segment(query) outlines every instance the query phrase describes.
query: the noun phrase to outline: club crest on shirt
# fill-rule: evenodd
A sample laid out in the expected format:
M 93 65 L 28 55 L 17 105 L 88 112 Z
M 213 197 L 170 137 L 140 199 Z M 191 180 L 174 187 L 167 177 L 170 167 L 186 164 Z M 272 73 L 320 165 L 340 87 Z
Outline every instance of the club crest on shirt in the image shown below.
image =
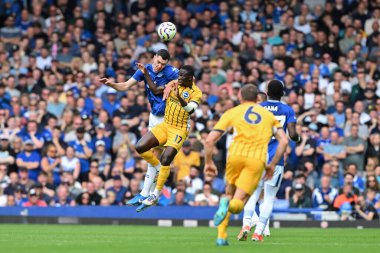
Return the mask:
M 189 98 L 189 93 L 186 91 L 182 93 L 182 97 L 185 99 Z

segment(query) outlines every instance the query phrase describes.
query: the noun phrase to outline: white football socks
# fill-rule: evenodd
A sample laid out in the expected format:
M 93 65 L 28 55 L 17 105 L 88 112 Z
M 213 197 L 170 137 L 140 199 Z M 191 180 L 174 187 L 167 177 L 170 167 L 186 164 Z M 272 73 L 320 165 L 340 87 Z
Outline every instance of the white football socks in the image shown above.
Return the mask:
M 150 164 L 148 164 L 147 172 L 145 176 L 143 188 L 140 194 L 145 197 L 146 197 L 151 193 L 151 189 L 154 189 L 156 185 L 157 178 L 156 178 L 158 174 L 160 166 L 160 164 L 156 166 L 156 167 Z

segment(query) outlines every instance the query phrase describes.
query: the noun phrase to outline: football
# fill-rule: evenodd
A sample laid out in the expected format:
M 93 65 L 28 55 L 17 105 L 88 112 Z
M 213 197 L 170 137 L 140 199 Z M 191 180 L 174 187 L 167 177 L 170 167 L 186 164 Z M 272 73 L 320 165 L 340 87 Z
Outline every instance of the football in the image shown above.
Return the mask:
M 169 41 L 173 39 L 176 34 L 177 28 L 176 30 L 176 26 L 173 23 L 169 22 L 164 22 L 160 24 L 157 29 L 157 32 L 160 38 L 164 41 Z

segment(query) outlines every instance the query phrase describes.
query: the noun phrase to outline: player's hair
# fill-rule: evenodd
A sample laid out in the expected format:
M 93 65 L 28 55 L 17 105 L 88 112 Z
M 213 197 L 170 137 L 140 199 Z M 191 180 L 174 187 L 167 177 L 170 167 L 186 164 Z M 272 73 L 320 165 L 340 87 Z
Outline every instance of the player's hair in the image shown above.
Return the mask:
M 276 99 L 276 100 L 280 100 L 284 93 L 284 87 L 283 83 L 279 80 L 274 79 L 274 80 L 269 81 L 267 88 L 267 93 L 270 99 L 271 98 Z
M 185 65 L 181 67 L 181 71 L 182 70 L 186 71 L 186 75 L 194 76 L 195 74 L 194 68 L 192 66 L 188 65 Z
M 170 55 L 168 51 L 164 49 L 161 49 L 157 51 L 156 55 L 161 56 L 163 60 L 168 60 L 169 62 L 170 58 Z
M 241 95 L 244 101 L 247 101 L 256 102 L 258 94 L 258 90 L 256 86 L 252 84 L 246 84 L 248 85 L 244 85 L 241 90 Z

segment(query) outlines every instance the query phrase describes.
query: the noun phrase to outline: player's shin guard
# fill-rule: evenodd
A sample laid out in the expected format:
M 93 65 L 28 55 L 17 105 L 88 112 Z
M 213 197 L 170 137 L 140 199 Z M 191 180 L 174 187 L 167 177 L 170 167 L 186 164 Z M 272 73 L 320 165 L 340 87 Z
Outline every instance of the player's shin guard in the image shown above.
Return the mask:
M 233 199 L 230 201 L 229 208 L 229 212 L 236 214 L 238 214 L 243 210 L 244 206 L 244 202 L 242 200 L 238 199 Z
M 149 194 L 153 193 L 156 187 L 159 173 L 161 166 L 161 164 L 158 164 L 160 165 L 154 167 L 156 171 L 156 174 L 153 182 L 150 188 L 149 193 Z
M 227 229 L 229 222 L 231 214 L 231 212 L 228 212 L 225 218 L 222 223 L 218 226 L 217 231 L 218 229 L 218 238 L 225 239 L 227 239 L 228 235 L 227 233 Z
M 163 188 L 164 185 L 166 181 L 170 174 L 170 166 L 161 166 L 161 168 L 158 176 L 156 188 L 154 192 L 155 195 L 158 196 Z
M 150 149 L 149 151 L 143 152 L 145 153 L 140 154 L 143 159 L 153 166 L 156 166 L 160 164 L 160 162 L 157 158 Z
M 148 165 L 147 172 L 145 176 L 143 188 L 140 194 L 145 197 L 149 195 L 150 191 L 156 180 L 157 171 L 155 167 L 153 165 L 149 164 Z

